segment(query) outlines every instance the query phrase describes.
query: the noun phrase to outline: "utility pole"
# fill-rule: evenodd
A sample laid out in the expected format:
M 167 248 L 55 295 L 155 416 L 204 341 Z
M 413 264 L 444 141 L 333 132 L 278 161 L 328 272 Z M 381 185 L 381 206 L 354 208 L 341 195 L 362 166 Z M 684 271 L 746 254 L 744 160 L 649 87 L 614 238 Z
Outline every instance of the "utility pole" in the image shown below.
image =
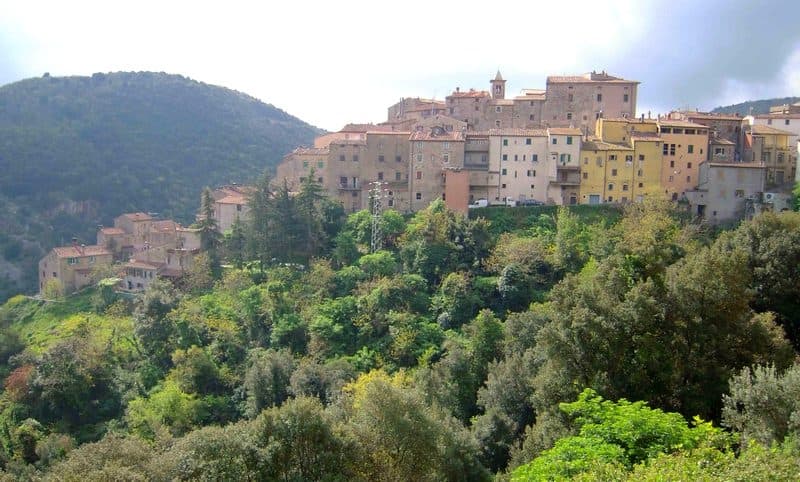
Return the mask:
M 371 213 L 372 217 L 371 222 L 371 237 L 370 252 L 374 253 L 382 248 L 383 242 L 380 223 L 381 221 L 382 203 L 382 199 L 384 195 L 384 188 L 385 182 L 377 181 L 370 183 L 374 186 L 370 189 L 371 207 Z

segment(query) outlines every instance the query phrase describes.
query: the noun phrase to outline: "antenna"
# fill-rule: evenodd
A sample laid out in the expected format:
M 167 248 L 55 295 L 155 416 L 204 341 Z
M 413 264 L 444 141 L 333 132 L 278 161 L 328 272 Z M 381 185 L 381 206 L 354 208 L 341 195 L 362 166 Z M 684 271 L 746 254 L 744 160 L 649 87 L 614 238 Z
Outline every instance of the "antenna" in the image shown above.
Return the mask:
M 371 237 L 370 252 L 373 253 L 381 249 L 383 244 L 383 239 L 380 226 L 382 207 L 382 199 L 384 195 L 384 190 L 385 182 L 375 181 L 371 183 L 373 187 L 370 189 L 371 209 L 371 213 L 372 217 L 371 222 Z

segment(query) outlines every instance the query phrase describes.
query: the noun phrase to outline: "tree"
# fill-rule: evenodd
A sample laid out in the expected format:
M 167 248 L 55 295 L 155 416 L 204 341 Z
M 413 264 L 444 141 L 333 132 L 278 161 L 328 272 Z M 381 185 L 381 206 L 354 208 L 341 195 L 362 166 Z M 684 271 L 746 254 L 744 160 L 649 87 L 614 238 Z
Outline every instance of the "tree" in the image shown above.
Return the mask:
M 232 224 L 231 233 L 225 237 L 225 241 L 226 249 L 228 257 L 232 264 L 238 269 L 242 268 L 245 260 L 246 234 L 245 225 L 238 216 Z
M 152 361 L 162 368 L 167 366 L 174 347 L 174 341 L 175 328 L 173 323 L 167 318 L 167 314 L 177 305 L 178 299 L 177 293 L 169 282 L 161 279 L 156 279 L 149 285 L 134 312 L 134 331 L 140 350 L 150 357 Z
M 273 226 L 274 217 L 273 195 L 271 190 L 269 172 L 265 171 L 263 175 L 259 178 L 248 197 L 249 215 L 249 222 L 247 228 L 247 250 L 250 258 L 259 261 L 259 271 L 262 276 L 266 268 L 272 259 L 275 246 L 273 242 L 274 231 Z
M 201 249 L 207 254 L 212 275 L 216 279 L 220 277 L 221 273 L 221 269 L 219 253 L 219 248 L 221 244 L 221 236 L 217 222 L 214 215 L 214 199 L 210 188 L 206 187 L 203 192 L 202 196 L 201 211 L 201 218 L 198 223 L 200 231 L 200 241 Z
M 746 367 L 730 379 L 730 393 L 723 397 L 724 408 L 722 413 L 724 425 L 741 433 L 745 443 L 757 442 L 768 447 L 781 442 L 789 435 L 800 435 L 800 364 L 796 363 L 782 373 L 773 365 Z
M 248 416 L 252 418 L 258 415 L 262 409 L 279 405 L 288 398 L 291 376 L 295 369 L 295 362 L 290 353 L 284 351 L 266 350 L 257 348 L 250 351 L 248 358 L 248 366 L 245 374 L 243 387 L 246 395 L 246 406 L 245 411 Z

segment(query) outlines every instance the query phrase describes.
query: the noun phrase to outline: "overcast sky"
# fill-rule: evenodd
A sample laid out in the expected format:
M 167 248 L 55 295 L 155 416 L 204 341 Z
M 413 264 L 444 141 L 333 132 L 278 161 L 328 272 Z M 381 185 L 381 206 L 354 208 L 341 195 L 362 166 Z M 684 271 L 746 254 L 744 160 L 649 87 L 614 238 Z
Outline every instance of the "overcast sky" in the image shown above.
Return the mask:
M 421 96 L 442 99 L 456 87 L 485 89 L 498 67 L 507 81 L 507 93 L 515 96 L 522 88 L 544 88 L 546 75 L 582 73 L 596 69 L 640 81 L 638 112 L 664 112 L 676 107 L 710 108 L 751 99 L 800 95 L 800 0 L 661 0 L 484 2 L 373 0 L 246 2 L 159 1 L 139 0 L 134 2 L 4 0 L 0 2 L 0 85 L 48 72 L 52 75 L 90 75 L 95 72 L 128 71 L 164 71 L 243 91 L 324 129 L 336 130 L 348 122 L 380 122 L 386 119 L 386 107 L 403 97 Z

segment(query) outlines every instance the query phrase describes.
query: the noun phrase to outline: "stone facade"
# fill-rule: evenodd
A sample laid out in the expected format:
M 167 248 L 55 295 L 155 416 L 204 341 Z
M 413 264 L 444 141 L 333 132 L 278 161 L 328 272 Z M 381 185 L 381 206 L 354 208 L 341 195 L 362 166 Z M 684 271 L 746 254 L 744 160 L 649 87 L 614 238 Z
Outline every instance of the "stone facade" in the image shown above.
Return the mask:
M 718 163 L 705 161 L 701 164 L 699 172 L 699 182 L 696 190 L 687 192 L 687 197 L 691 207 L 692 214 L 698 217 L 706 219 L 712 223 L 717 223 L 741 219 L 747 215 L 748 208 L 753 214 L 756 209 L 760 209 L 766 180 L 766 171 L 764 165 L 760 163 Z
M 68 294 L 78 290 L 91 283 L 93 270 L 100 266 L 110 266 L 113 261 L 113 253 L 104 246 L 92 245 L 80 245 L 74 241 L 73 245 L 53 248 L 39 263 L 39 289 L 41 293 L 53 280 L 58 283 L 63 294 Z
M 678 121 L 664 118 L 657 121 L 659 135 L 663 141 L 662 148 L 663 159 L 662 163 L 661 182 L 664 194 L 669 199 L 675 201 L 684 198 L 686 192 L 692 190 L 697 186 L 699 169 L 700 164 L 707 159 L 709 147 L 708 126 L 682 121 Z

